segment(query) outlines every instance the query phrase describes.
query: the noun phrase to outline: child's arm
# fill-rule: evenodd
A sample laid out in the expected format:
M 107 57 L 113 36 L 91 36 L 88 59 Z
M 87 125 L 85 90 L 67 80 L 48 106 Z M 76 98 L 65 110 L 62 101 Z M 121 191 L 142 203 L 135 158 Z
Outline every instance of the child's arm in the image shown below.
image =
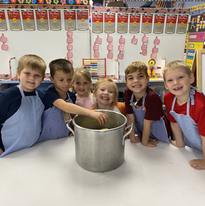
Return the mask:
M 0 147 L 0 156 L 3 152 L 3 151 Z
M 130 134 L 129 135 L 130 141 L 134 143 L 140 142 L 141 141 L 141 137 L 140 136 L 136 136 L 135 133 L 135 117 L 133 112 L 132 114 L 128 114 L 126 115 L 127 119 L 127 125 L 131 124 L 132 123 L 133 124 L 133 128 Z
M 172 140 L 171 142 L 174 146 L 182 148 L 185 146 L 183 138 L 183 134 L 180 127 L 179 127 L 178 123 L 175 123 L 171 122 L 171 128 L 174 134 L 175 139 L 174 141 Z
M 198 170 L 205 169 L 205 137 L 203 136 L 201 136 L 202 140 L 202 144 L 203 154 L 203 159 L 195 159 L 190 161 L 190 163 L 191 167 L 192 167 Z
M 156 147 L 158 142 L 156 139 L 149 139 L 150 134 L 151 130 L 151 125 L 153 121 L 152 120 L 148 120 L 144 119 L 143 131 L 142 138 L 142 143 L 144 146 L 151 147 Z
M 65 102 L 63 99 L 58 99 L 54 101 L 53 105 L 66 112 L 69 113 L 82 115 L 89 116 L 98 120 L 98 122 L 102 125 L 107 123 L 108 121 L 108 116 L 105 114 L 100 112 L 96 112 L 79 106 L 72 103 Z

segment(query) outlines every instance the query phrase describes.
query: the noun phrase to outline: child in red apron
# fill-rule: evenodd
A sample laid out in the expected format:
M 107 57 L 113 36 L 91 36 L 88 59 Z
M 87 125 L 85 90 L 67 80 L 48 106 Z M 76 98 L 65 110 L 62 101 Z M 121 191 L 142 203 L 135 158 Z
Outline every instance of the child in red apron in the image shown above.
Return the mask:
M 118 102 L 118 90 L 117 86 L 113 81 L 112 79 L 108 78 L 105 78 L 98 80 L 96 84 L 95 85 L 93 94 L 96 99 L 96 103 L 94 105 L 91 109 L 92 110 L 100 109 L 117 111 L 117 112 L 121 113 L 126 116 L 125 108 L 125 104 L 121 102 Z
M 142 145 L 149 147 L 157 147 L 158 140 L 168 143 L 170 142 L 169 138 L 171 131 L 168 121 L 164 113 L 162 106 L 162 101 L 158 94 L 153 90 L 147 86 L 149 82 L 149 77 L 147 71 L 148 70 L 147 65 L 142 62 L 134 62 L 128 66 L 125 70 L 125 75 L 127 88 L 125 90 L 125 102 L 126 108 L 128 125 L 132 123 L 135 125 L 136 131 L 134 129 L 129 136 L 131 141 L 135 143 L 142 141 Z
M 44 94 L 43 92 L 36 89 L 41 83 L 45 76 L 46 64 L 43 59 L 35 55 L 25 55 L 19 59 L 17 70 L 17 76 L 21 84 L 18 85 L 3 91 L 0 96 L 0 121 L 1 125 L 0 148 L 0 153 L 1 157 L 21 149 L 30 147 L 35 144 L 39 137 L 41 131 L 42 115 L 44 110 L 44 106 L 42 101 Z
M 205 113 L 205 96 L 195 88 L 192 88 L 191 85 L 195 79 L 193 74 L 189 66 L 186 62 L 180 61 L 172 61 L 164 68 L 163 73 L 165 87 L 170 91 L 164 95 L 164 99 L 165 105 L 167 109 L 168 114 L 168 118 L 171 123 L 171 127 L 175 137 L 175 140 L 171 143 L 177 147 L 184 147 L 185 145 L 203 152 L 203 159 L 199 159 L 191 160 L 190 163 L 191 166 L 196 169 L 205 169 L 205 123 L 204 119 Z
M 76 99 L 75 104 L 82 107 L 89 109 L 93 106 L 94 102 L 95 101 L 92 93 L 91 92 L 92 82 L 90 73 L 86 67 L 79 67 L 74 70 L 74 73 L 72 81 L 73 87 L 74 93 L 75 91 Z

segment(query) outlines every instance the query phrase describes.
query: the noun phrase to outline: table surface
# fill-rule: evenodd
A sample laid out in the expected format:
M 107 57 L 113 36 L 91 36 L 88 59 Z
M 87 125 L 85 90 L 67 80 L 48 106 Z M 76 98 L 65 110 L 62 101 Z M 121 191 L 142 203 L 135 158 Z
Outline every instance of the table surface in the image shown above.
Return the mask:
M 81 206 L 85 205 L 94 206 L 156 206 L 182 206 L 203 205 L 205 198 L 205 170 L 196 170 L 190 167 L 189 161 L 196 158 L 202 158 L 202 153 L 187 147 L 180 149 L 168 144 L 160 142 L 156 148 L 146 148 L 141 143 L 133 144 L 127 139 L 125 143 L 125 160 L 123 164 L 115 170 L 103 173 L 96 173 L 87 171 L 81 168 L 75 161 L 75 146 L 74 137 L 43 142 L 32 147 L 15 152 L 0 159 L 0 206 Z

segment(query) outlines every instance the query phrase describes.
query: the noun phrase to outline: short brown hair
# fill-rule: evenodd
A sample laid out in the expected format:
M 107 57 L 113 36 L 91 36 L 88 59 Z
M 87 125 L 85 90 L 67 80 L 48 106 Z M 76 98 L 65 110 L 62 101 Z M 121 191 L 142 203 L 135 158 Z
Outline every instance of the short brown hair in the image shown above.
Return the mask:
M 127 82 L 127 76 L 131 73 L 138 71 L 143 72 L 146 76 L 147 78 L 148 76 L 148 71 L 147 73 L 148 68 L 146 64 L 142 62 L 138 61 L 134 62 L 133 61 L 130 65 L 129 64 L 125 70 L 125 78 Z
M 26 67 L 28 67 L 32 69 L 33 70 L 37 70 L 41 72 L 44 79 L 46 68 L 47 67 L 45 61 L 40 57 L 36 55 L 30 54 L 28 54 L 23 56 L 19 59 L 18 63 L 17 72 L 19 74 L 20 74 L 22 70 Z
M 114 89 L 114 98 L 115 96 L 114 100 L 114 104 L 118 102 L 118 90 L 117 86 L 111 78 L 107 77 L 108 78 L 104 78 L 97 81 L 94 87 L 94 92 L 95 92 L 99 89 L 100 85 L 106 82 L 107 82 L 111 83 Z
M 69 73 L 73 74 L 74 73 L 72 63 L 69 61 L 65 59 L 58 59 L 51 61 L 49 64 L 50 71 L 50 75 L 53 79 L 56 72 L 57 71 L 63 71 L 65 73 Z
M 176 61 L 173 61 L 169 63 L 164 67 L 163 71 L 163 75 L 164 81 L 166 81 L 165 76 L 166 71 L 174 70 L 175 69 L 179 68 L 183 69 L 188 76 L 190 76 L 192 72 L 191 71 L 190 66 L 184 61 L 178 60 L 174 60 Z

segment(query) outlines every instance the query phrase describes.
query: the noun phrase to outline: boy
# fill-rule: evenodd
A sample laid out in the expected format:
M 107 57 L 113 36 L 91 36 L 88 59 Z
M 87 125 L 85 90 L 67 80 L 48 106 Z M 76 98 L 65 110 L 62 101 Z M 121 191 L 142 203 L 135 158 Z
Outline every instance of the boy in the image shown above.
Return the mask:
M 5 90 L 1 92 L 0 99 L 0 122 L 1 126 L 0 149 L 1 158 L 2 157 L 12 152 L 25 148 L 31 147 L 38 139 L 40 134 L 41 128 L 41 120 L 44 109 L 44 106 L 42 101 L 44 94 L 43 92 L 36 89 L 41 83 L 45 76 L 46 64 L 43 59 L 35 55 L 25 55 L 19 59 L 18 63 L 17 72 L 17 76 L 21 84 Z
M 49 87 L 45 94 L 44 101 L 43 99 L 45 105 L 45 109 L 43 117 L 43 125 L 42 132 L 38 141 L 38 142 L 65 137 L 69 136 L 70 132 L 66 126 L 66 122 L 70 117 L 70 113 L 89 116 L 98 120 L 100 124 L 107 123 L 108 117 L 104 114 L 99 112 L 95 112 L 85 108 L 75 105 L 76 97 L 72 92 L 68 91 L 72 86 L 72 78 L 74 73 L 72 64 L 68 60 L 64 59 L 57 59 L 52 61 L 49 65 L 50 71 L 50 78 L 53 85 Z
M 190 69 L 189 65 L 185 62 L 176 60 L 170 63 L 164 68 L 163 73 L 165 88 L 169 90 L 169 92 L 165 94 L 164 99 L 165 105 L 167 109 L 168 114 L 168 118 L 171 123 L 171 127 L 174 134 L 176 140 L 171 143 L 177 147 L 183 147 L 186 145 L 199 150 L 203 151 L 203 160 L 199 159 L 191 160 L 190 163 L 191 166 L 196 169 L 205 169 L 205 123 L 204 119 L 205 113 L 205 96 L 191 87 L 191 85 L 195 79 L 193 74 Z
M 131 141 L 135 143 L 142 141 L 143 146 L 152 147 L 156 147 L 158 142 L 157 140 L 163 141 L 169 143 L 169 138 L 171 130 L 167 119 L 163 111 L 161 98 L 159 96 L 155 91 L 147 87 L 147 85 L 149 82 L 149 77 L 147 71 L 148 70 L 147 65 L 142 62 L 134 62 L 128 66 L 125 70 L 125 75 L 127 88 L 125 90 L 125 103 L 127 115 L 127 119 L 128 123 L 127 124 L 133 123 L 136 128 L 138 136 L 135 135 L 135 130 L 133 130 L 129 136 Z

